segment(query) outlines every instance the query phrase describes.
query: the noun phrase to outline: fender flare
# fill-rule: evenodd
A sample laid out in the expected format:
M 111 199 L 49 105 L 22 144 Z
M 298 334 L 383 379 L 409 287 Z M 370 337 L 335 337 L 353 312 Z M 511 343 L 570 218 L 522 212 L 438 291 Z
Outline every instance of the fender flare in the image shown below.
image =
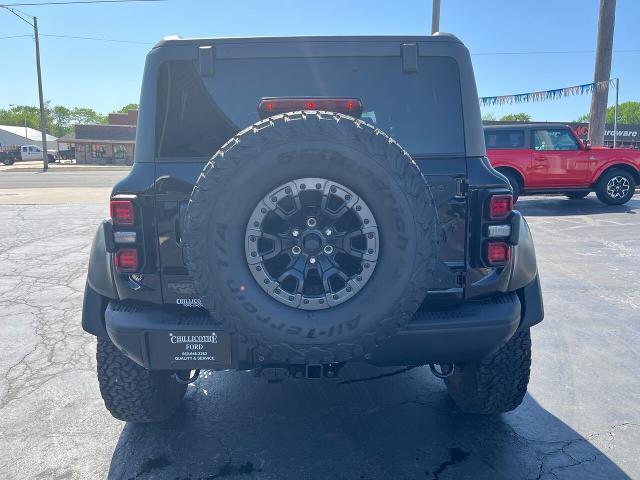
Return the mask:
M 510 278 L 506 291 L 513 291 L 518 290 L 529 284 L 534 280 L 538 273 L 535 249 L 532 236 L 527 222 L 517 210 L 512 213 L 520 217 L 518 221 L 512 222 L 512 225 L 518 225 L 519 230 L 517 234 L 518 242 L 512 249 L 512 257 Z
M 519 217 L 517 223 L 512 221 L 512 225 L 518 225 L 517 244 L 512 249 L 512 260 L 509 283 L 506 291 L 517 291 L 522 307 L 522 314 L 518 331 L 529 328 L 543 320 L 544 316 L 544 308 L 533 239 L 527 222 L 518 211 L 513 211 L 514 216 Z
M 103 220 L 96 232 L 90 252 L 88 275 L 85 288 L 82 313 L 82 327 L 87 332 L 100 337 L 108 337 L 105 327 L 105 320 L 104 315 L 109 299 L 118 300 L 117 291 L 113 280 L 112 255 L 113 246 L 110 241 L 112 224 L 110 220 Z
M 601 177 L 608 171 L 615 168 L 618 168 L 630 171 L 633 175 L 638 183 L 640 183 L 640 170 L 631 162 L 624 159 L 619 159 L 611 162 L 599 167 L 594 174 L 591 180 L 591 185 L 596 186 L 599 182 Z

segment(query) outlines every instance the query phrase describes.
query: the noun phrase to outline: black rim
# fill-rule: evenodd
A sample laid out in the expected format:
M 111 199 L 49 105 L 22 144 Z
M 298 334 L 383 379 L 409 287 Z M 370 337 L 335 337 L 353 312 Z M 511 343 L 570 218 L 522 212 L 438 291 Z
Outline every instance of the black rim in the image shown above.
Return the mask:
M 320 178 L 301 178 L 281 185 L 260 200 L 248 222 L 245 238 L 245 249 L 247 262 L 254 277 L 263 290 L 278 301 L 292 307 L 307 310 L 325 309 L 343 303 L 356 295 L 369 280 L 377 263 L 379 252 L 379 233 L 373 214 L 365 202 L 349 189 L 337 182 Z

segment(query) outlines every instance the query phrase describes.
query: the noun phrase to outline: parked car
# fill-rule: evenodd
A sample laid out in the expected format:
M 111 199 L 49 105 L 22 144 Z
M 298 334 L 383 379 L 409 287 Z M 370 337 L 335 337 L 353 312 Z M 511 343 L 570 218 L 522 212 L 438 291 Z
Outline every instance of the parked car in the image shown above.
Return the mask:
M 492 165 L 510 181 L 515 199 L 522 195 L 545 193 L 562 193 L 571 199 L 581 199 L 593 191 L 602 202 L 612 205 L 624 204 L 633 197 L 636 186 L 640 181 L 640 152 L 629 149 L 614 149 L 603 147 L 592 147 L 587 140 L 583 142 L 569 126 L 561 124 L 512 124 L 484 126 L 487 155 Z
M 517 408 L 526 393 L 531 361 L 530 328 L 543 319 L 542 297 L 531 234 L 524 218 L 513 209 L 509 183 L 487 163 L 477 92 L 469 52 L 456 37 L 442 33 L 432 37 L 323 37 L 204 39 L 165 39 L 147 56 L 133 170 L 111 190 L 110 217 L 99 226 L 91 251 L 82 317 L 83 329 L 97 337 L 97 374 L 104 403 L 114 417 L 131 422 L 154 422 L 171 416 L 200 369 L 250 371 L 267 380 L 336 378 L 345 362 L 365 362 L 379 366 L 430 365 L 435 375 L 445 380 L 450 395 L 463 410 L 478 414 L 496 414 Z
M 24 145 L 19 147 L 0 152 L 0 159 L 4 165 L 12 165 L 15 161 L 24 160 L 43 160 L 43 153 L 42 148 L 36 145 Z M 51 163 L 55 162 L 58 158 L 58 152 L 52 149 L 48 149 L 48 161 Z
M 58 151 L 58 158 L 64 160 L 70 159 L 74 159 L 75 157 L 75 147 L 71 147 L 71 148 Z

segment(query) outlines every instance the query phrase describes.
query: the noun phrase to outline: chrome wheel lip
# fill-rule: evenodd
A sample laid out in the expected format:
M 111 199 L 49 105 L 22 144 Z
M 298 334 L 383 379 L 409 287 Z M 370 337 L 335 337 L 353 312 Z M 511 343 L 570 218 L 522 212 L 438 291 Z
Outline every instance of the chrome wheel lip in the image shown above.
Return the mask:
M 607 182 L 606 189 L 607 194 L 610 198 L 618 200 L 624 198 L 629 194 L 630 188 L 630 184 L 627 178 L 621 175 L 618 175 L 613 177 Z
M 288 306 L 304 310 L 314 310 L 327 309 L 343 303 L 357 295 L 371 277 L 378 261 L 379 249 L 379 234 L 378 227 L 372 212 L 364 200 L 342 184 L 329 179 L 309 177 L 296 179 L 283 184 L 274 189 L 262 198 L 253 210 L 248 222 L 245 234 L 245 251 L 247 263 L 252 275 L 260 287 L 271 297 Z M 283 289 L 280 282 L 270 274 L 264 263 L 265 259 L 260 254 L 256 239 L 266 235 L 262 230 L 262 223 L 271 212 L 276 213 L 282 218 L 283 213 L 278 206 L 281 200 L 288 196 L 298 199 L 299 193 L 307 189 L 321 191 L 324 201 L 330 195 L 340 197 L 346 209 L 355 213 L 361 224 L 357 230 L 364 239 L 366 247 L 361 256 L 361 272 L 348 277 L 340 291 L 329 291 L 325 290 L 324 294 L 311 296 L 298 292 L 288 292 Z M 298 230 L 298 235 L 292 237 L 300 243 L 305 236 L 303 231 L 308 229 L 322 236 L 324 241 L 333 241 L 336 236 L 332 226 L 313 223 L 313 229 L 306 224 L 293 226 L 291 231 Z M 325 253 L 325 243 L 318 254 L 307 255 L 307 259 L 331 255 Z M 326 231 L 329 226 L 333 231 L 327 236 Z M 296 255 L 300 257 L 305 255 L 303 247 L 303 253 Z M 334 254 L 335 247 L 330 251 Z

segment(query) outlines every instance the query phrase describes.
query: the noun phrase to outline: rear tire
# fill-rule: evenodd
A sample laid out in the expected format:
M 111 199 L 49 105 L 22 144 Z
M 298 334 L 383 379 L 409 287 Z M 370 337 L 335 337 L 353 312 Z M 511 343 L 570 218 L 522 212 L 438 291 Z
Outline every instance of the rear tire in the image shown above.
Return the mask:
M 15 161 L 11 158 L 5 158 L 4 160 L 3 158 L 3 163 L 5 166 L 9 166 L 13 164 L 14 162 Z
M 600 176 L 596 190 L 596 194 L 599 200 L 608 205 L 620 205 L 629 201 L 635 193 L 636 181 L 631 173 L 622 169 L 613 169 Z
M 124 354 L 108 339 L 97 338 L 97 371 L 101 394 L 106 407 L 115 418 L 132 423 L 145 423 L 161 421 L 170 417 L 178 407 L 186 391 L 186 385 L 178 383 L 172 376 L 172 371 L 151 371 L 142 367 L 131 360 Z
M 501 171 L 500 173 L 508 179 L 510 184 L 512 188 L 513 203 L 516 203 L 521 193 L 522 189 L 521 183 L 519 179 L 517 178 L 515 174 L 509 172 L 505 172 Z
M 589 195 L 590 191 L 586 190 L 587 191 L 575 191 L 565 192 L 565 196 L 572 200 L 579 200 L 584 198 Z
M 497 351 L 479 362 L 472 362 L 461 364 L 456 364 L 454 374 L 445 380 L 450 395 L 456 403 L 463 411 L 474 414 L 497 414 L 511 411 L 520 405 L 526 393 L 530 374 L 531 356 L 531 342 L 530 331 L 527 329 L 517 333 Z

